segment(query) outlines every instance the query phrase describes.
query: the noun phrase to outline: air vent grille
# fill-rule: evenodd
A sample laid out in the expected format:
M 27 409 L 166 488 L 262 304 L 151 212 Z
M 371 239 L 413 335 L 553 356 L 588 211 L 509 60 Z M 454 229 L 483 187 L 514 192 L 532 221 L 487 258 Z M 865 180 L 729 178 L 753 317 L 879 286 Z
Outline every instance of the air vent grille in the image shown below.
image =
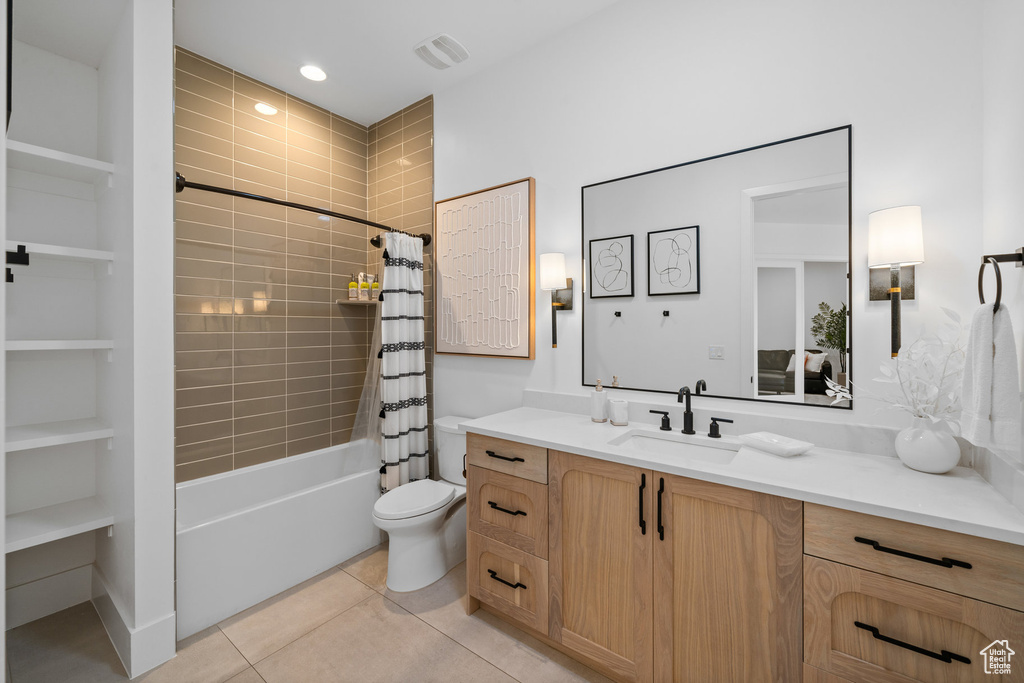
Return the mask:
M 414 51 L 422 60 L 435 69 L 445 69 L 467 60 L 470 54 L 465 47 L 451 36 L 446 34 L 439 34 L 421 42 L 415 46 Z

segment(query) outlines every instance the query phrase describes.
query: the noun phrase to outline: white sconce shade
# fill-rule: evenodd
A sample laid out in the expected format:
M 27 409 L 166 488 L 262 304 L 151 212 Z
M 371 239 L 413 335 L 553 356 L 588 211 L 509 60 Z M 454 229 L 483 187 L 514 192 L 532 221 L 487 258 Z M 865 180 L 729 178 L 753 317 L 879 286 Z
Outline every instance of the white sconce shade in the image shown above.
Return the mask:
M 547 291 L 562 289 L 566 288 L 567 284 L 567 279 L 565 263 L 565 257 L 563 253 L 545 253 L 540 255 L 539 268 L 540 289 Z
M 924 262 L 923 232 L 920 206 L 900 206 L 872 212 L 868 217 L 868 268 L 897 265 L 912 265 Z

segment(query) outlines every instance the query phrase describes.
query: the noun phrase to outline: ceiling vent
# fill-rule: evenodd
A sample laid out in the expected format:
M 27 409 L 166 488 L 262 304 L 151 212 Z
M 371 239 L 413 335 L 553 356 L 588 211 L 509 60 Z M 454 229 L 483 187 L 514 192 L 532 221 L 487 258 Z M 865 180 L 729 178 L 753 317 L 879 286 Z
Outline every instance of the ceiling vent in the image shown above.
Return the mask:
M 448 68 L 464 61 L 469 58 L 469 52 L 464 46 L 452 37 L 446 34 L 438 34 L 419 43 L 414 49 L 415 53 L 425 62 L 432 67 L 440 70 Z

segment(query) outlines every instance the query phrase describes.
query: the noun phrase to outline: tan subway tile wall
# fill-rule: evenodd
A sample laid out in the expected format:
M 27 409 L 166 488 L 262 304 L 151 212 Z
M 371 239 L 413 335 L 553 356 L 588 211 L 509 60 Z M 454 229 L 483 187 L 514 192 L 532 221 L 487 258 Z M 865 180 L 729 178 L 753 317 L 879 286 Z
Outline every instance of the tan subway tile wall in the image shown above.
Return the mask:
M 334 300 L 346 298 L 351 273 L 379 271 L 380 252 L 367 241 L 377 230 L 339 219 L 325 220 L 313 213 L 195 190 L 186 190 L 176 197 L 175 311 L 176 315 L 176 479 L 180 482 L 347 442 L 350 438 L 370 350 L 371 309 L 335 305 Z M 381 222 L 410 232 L 432 232 L 432 193 L 432 100 L 421 101 L 368 129 L 180 48 L 176 51 L 175 166 L 188 180 L 270 196 Z M 270 117 L 255 111 L 260 101 L 278 109 Z M 386 186 L 387 197 L 381 202 L 377 188 Z M 428 297 L 427 325 L 431 326 L 432 306 Z M 374 144 L 383 131 L 388 136 L 381 146 Z

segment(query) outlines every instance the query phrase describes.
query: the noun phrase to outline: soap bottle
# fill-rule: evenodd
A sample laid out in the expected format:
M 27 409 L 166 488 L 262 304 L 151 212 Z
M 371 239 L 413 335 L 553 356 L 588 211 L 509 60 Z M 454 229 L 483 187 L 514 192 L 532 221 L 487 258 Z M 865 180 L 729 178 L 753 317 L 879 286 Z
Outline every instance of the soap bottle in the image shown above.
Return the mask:
M 607 392 L 603 391 L 602 381 L 598 378 L 595 389 L 591 394 L 591 417 L 593 422 L 602 423 L 607 421 Z
M 371 300 L 378 300 L 380 292 L 380 280 L 379 276 L 374 276 L 371 285 L 371 292 L 370 296 Z
M 349 300 L 358 300 L 358 287 L 355 275 L 351 275 L 352 278 L 348 286 L 348 296 Z
M 359 294 L 358 299 L 361 301 L 370 301 L 370 285 L 365 274 L 360 272 L 359 277 Z

